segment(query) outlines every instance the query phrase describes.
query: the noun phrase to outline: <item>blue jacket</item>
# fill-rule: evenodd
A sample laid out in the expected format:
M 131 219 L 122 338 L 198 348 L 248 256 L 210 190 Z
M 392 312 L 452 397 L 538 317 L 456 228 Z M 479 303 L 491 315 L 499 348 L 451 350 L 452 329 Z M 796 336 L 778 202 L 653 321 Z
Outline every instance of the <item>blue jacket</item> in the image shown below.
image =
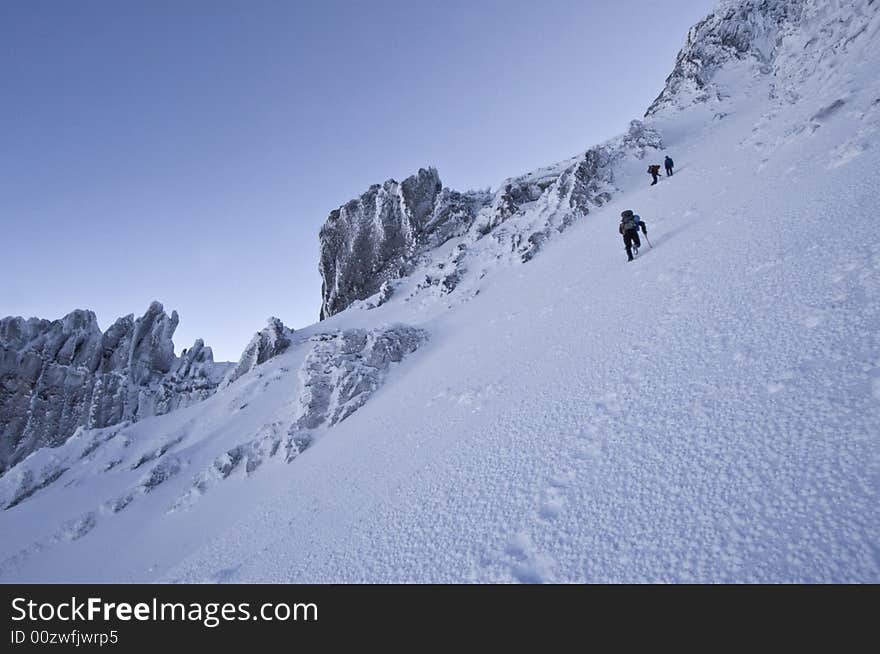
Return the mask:
M 624 234 L 627 231 L 632 230 L 637 231 L 641 229 L 643 233 L 647 234 L 646 225 L 639 215 L 636 214 L 632 216 L 632 227 L 626 228 L 630 223 L 626 219 L 622 219 L 619 228 L 620 234 Z
M 639 215 L 635 214 L 637 215 L 634 215 L 634 219 L 636 223 L 637 228 L 640 228 L 642 232 L 646 234 L 646 225 Z

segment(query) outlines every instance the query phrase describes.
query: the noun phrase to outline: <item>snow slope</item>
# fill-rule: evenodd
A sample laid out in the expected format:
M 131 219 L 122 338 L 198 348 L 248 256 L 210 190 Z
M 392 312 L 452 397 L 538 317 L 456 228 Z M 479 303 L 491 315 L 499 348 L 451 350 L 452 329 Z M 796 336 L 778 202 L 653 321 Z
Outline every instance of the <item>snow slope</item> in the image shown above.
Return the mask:
M 409 582 L 880 581 L 880 459 L 880 255 L 874 246 L 880 114 L 876 14 L 859 50 L 798 82 L 798 100 L 774 92 L 775 78 L 756 74 L 751 60 L 731 61 L 713 75 L 714 97 L 659 110 L 649 120 L 678 164 L 676 175 L 651 188 L 643 160 L 628 158 L 615 170 L 616 195 L 554 238 L 527 265 L 508 263 L 486 246 L 482 265 L 469 265 L 469 277 L 450 295 L 427 293 L 414 274 L 380 307 L 359 305 L 297 333 L 290 348 L 198 405 L 140 423 L 81 433 L 58 450 L 40 450 L 0 480 L 0 498 L 8 498 L 25 473 L 67 466 L 59 477 L 0 514 L 0 580 L 12 581 Z M 369 368 L 369 400 L 343 421 L 309 430 L 310 444 L 285 457 L 291 425 L 317 405 L 305 398 L 328 347 L 344 376 L 325 381 L 330 404 Z M 627 265 L 616 223 L 627 207 L 644 217 L 653 244 Z M 389 331 L 411 336 L 375 369 L 369 345 L 352 353 L 341 330 L 364 329 L 373 344 Z

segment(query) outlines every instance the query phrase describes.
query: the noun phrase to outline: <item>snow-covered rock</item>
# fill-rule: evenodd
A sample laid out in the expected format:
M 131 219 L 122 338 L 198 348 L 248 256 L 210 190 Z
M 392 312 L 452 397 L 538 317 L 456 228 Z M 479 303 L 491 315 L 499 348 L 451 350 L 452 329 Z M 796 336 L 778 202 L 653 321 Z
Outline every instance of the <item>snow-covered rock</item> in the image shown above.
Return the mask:
M 77 310 L 56 321 L 10 317 L 0 320 L 0 474 L 38 448 L 59 446 L 79 427 L 99 428 L 163 413 L 205 398 L 217 388 L 227 364 L 214 363 L 212 352 L 199 340 L 181 358 L 175 357 L 172 337 L 178 323 L 178 313 L 166 314 L 161 303 L 153 302 L 144 315 L 136 319 L 131 315 L 120 318 L 102 334 L 93 311 Z
M 868 40 L 877 31 L 878 11 L 875 0 L 724 0 L 704 19 L 692 28 L 661 93 L 644 114 L 650 116 L 663 109 L 687 107 L 692 104 L 724 99 L 732 91 L 716 81 L 718 73 L 733 63 L 747 66 L 753 76 L 769 75 L 774 79 L 769 95 L 786 102 L 799 101 L 804 82 L 810 80 L 813 93 L 823 83 L 837 76 L 836 64 L 853 48 Z
M 482 192 L 461 193 L 443 187 L 436 168 L 423 169 L 399 183 L 393 179 L 372 186 L 362 195 L 332 212 L 320 232 L 320 272 L 323 280 L 321 318 L 326 318 L 339 312 L 358 300 L 363 300 L 377 293 L 385 281 L 405 275 L 419 252 L 434 247 L 463 232 L 472 224 L 478 210 L 489 201 L 490 195 Z
M 321 230 L 322 320 L 353 305 L 369 309 L 382 305 L 395 291 L 394 280 L 419 272 L 421 288 L 433 287 L 446 295 L 454 290 L 467 270 L 473 243 L 491 234 L 494 245 L 479 246 L 485 258 L 502 258 L 513 253 L 515 261 L 529 261 L 553 233 L 560 232 L 594 208 L 603 206 L 614 194 L 614 167 L 627 157 L 642 159 L 647 151 L 656 150 L 663 144 L 659 133 L 640 121 L 633 121 L 626 134 L 562 162 L 505 180 L 493 194 L 488 191 L 461 193 L 442 187 L 436 169 L 423 169 L 399 184 L 393 180 L 371 187 L 364 195 L 333 212 Z M 452 240 L 455 244 L 453 254 L 435 251 Z
M 315 337 L 313 347 L 300 371 L 303 389 L 300 401 L 303 409 L 295 424 L 298 429 L 307 430 L 324 425 L 331 426 L 343 420 L 363 405 L 381 384 L 390 364 L 399 362 L 408 354 L 416 350 L 428 336 L 424 330 L 405 325 L 397 325 L 389 328 L 373 330 L 351 329 Z
M 169 432 L 145 438 L 134 436 L 136 428 L 131 419 L 107 428 L 77 428 L 74 435 L 55 448 L 44 448 L 14 466 L 0 480 L 0 509 L 12 509 L 58 481 L 71 485 L 108 474 L 128 476 L 127 484 L 84 513 L 90 531 L 101 515 L 119 513 L 139 497 L 153 492 L 193 464 L 199 471 L 168 508 L 175 510 L 189 506 L 217 483 L 239 472 L 248 477 L 270 459 L 290 463 L 323 432 L 346 419 L 363 406 L 384 382 L 392 366 L 416 350 L 429 338 L 425 330 L 402 324 L 366 329 L 347 329 L 314 335 L 296 344 L 290 343 L 291 332 L 276 319 L 270 319 L 268 326 L 253 339 L 260 347 L 249 347 L 243 360 L 252 365 L 237 378 L 252 385 L 243 392 L 265 394 L 264 368 L 253 370 L 288 351 L 301 362 L 296 377 L 298 391 L 277 415 L 243 439 L 235 428 L 225 435 L 232 443 L 223 445 L 221 453 L 205 461 L 212 451 L 208 448 L 201 456 L 181 451 L 196 446 L 206 429 L 210 430 L 213 421 L 188 420 Z M 193 363 L 205 355 L 205 347 L 194 346 L 176 362 L 175 371 L 182 375 L 178 379 L 192 379 Z M 236 401 L 233 405 L 238 412 L 247 410 L 248 402 Z M 60 524 L 60 534 L 70 531 Z
M 282 353 L 290 346 L 293 330 L 288 328 L 278 318 L 272 317 L 267 320 L 267 326 L 255 335 L 246 347 L 237 364 L 227 375 L 223 382 L 224 386 L 232 383 L 257 366 Z
M 582 154 L 551 167 L 540 169 L 521 177 L 504 181 L 490 206 L 479 213 L 471 236 L 478 239 L 491 234 L 493 239 L 502 243 L 523 262 L 530 261 L 553 233 L 561 232 L 595 208 L 601 207 L 609 201 L 617 190 L 615 183 L 615 167 L 628 158 L 642 160 L 648 152 L 658 151 L 662 146 L 662 138 L 656 130 L 635 119 L 625 134 L 588 150 Z M 496 229 L 510 220 L 506 229 Z
M 880 258 L 858 238 L 874 220 L 880 129 L 878 6 L 877 0 L 777 1 L 725 3 L 699 31 L 660 104 L 621 136 L 565 161 L 507 181 L 477 207 L 417 240 L 408 230 L 442 194 L 427 171 L 404 193 L 396 182 L 364 199 L 385 206 L 364 211 L 360 202 L 326 233 L 325 320 L 289 335 L 278 325 L 248 347 L 240 376 L 203 402 L 155 419 L 77 431 L 63 446 L 38 449 L 0 479 L 0 576 L 4 582 L 112 581 L 219 582 L 875 582 L 879 579 L 878 438 L 880 422 Z M 96 357 L 88 316 L 75 316 L 79 338 L 61 338 L 65 325 L 37 351 L 80 363 Z M 626 265 L 616 227 L 621 210 L 630 208 L 646 218 L 654 246 Z M 17 354 L 51 326 L 47 321 L 16 321 L 0 329 Z M 675 176 L 649 187 L 644 165 L 657 162 L 661 143 L 679 163 Z M 396 361 L 417 347 L 421 350 L 395 371 Z M 135 330 L 122 324 L 119 339 Z
M 171 506 L 175 510 L 190 506 L 217 483 L 235 474 L 250 476 L 270 460 L 277 459 L 289 463 L 310 446 L 320 432 L 342 422 L 365 404 L 386 379 L 392 363 L 398 363 L 421 346 L 428 338 L 427 331 L 399 324 L 377 329 L 352 329 L 316 335 L 302 344 L 306 351 L 298 373 L 300 393 L 289 412 L 262 426 L 253 437 L 226 450 L 195 476 L 191 485 Z

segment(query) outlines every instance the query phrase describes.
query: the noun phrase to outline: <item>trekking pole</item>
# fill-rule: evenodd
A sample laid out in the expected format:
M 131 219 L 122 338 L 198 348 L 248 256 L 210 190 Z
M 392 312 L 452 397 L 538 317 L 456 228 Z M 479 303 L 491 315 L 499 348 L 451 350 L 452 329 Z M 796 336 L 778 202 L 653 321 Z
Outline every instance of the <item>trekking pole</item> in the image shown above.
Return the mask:
M 650 248 L 653 249 L 653 244 L 652 246 L 651 242 L 646 233 L 645 232 L 644 236 Z

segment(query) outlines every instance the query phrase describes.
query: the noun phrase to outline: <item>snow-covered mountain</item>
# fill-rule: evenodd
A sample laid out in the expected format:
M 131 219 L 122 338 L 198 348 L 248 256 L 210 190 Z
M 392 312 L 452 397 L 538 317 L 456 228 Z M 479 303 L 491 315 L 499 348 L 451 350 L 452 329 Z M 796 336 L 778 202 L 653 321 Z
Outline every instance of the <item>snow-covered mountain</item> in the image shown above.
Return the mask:
M 873 179 L 880 160 L 880 4 L 873 0 L 727 0 L 691 31 L 660 96 L 627 133 L 560 163 L 503 182 L 494 193 L 446 190 L 433 168 L 375 187 L 332 213 L 321 233 L 322 322 L 294 332 L 271 320 L 208 398 L 168 414 L 81 430 L 58 446 L 38 448 L 0 477 L 0 579 L 13 581 L 880 581 L 880 259 L 870 242 L 878 207 Z M 620 211 L 630 208 L 647 221 L 651 243 L 628 265 L 617 229 Z M 653 188 L 644 170 L 670 153 L 677 172 Z M 89 358 L 58 347 L 66 366 Z
M 656 151 L 661 145 L 660 134 L 635 119 L 626 134 L 560 163 L 503 181 L 496 192 L 458 192 L 443 187 L 436 169 L 422 169 L 399 184 L 393 179 L 371 187 L 365 194 L 332 212 L 321 231 L 322 320 L 362 300 L 368 308 L 382 304 L 394 294 L 398 279 L 409 276 L 424 278 L 417 291 L 433 286 L 440 295 L 453 292 L 474 260 L 515 259 L 528 262 L 552 233 L 561 232 L 579 218 L 606 203 L 617 189 L 614 184 L 614 168 L 626 158 L 643 159 L 649 150 Z
M 79 427 L 98 428 L 165 413 L 203 399 L 213 393 L 229 365 L 214 362 L 212 351 L 199 339 L 179 357 L 175 357 L 172 338 L 179 321 L 177 313 L 167 314 L 160 303 L 154 301 L 142 317 L 136 319 L 131 315 L 120 318 L 102 334 L 93 312 L 77 310 L 56 321 L 7 317 L 0 322 L 0 475 L 37 449 L 62 445 Z

